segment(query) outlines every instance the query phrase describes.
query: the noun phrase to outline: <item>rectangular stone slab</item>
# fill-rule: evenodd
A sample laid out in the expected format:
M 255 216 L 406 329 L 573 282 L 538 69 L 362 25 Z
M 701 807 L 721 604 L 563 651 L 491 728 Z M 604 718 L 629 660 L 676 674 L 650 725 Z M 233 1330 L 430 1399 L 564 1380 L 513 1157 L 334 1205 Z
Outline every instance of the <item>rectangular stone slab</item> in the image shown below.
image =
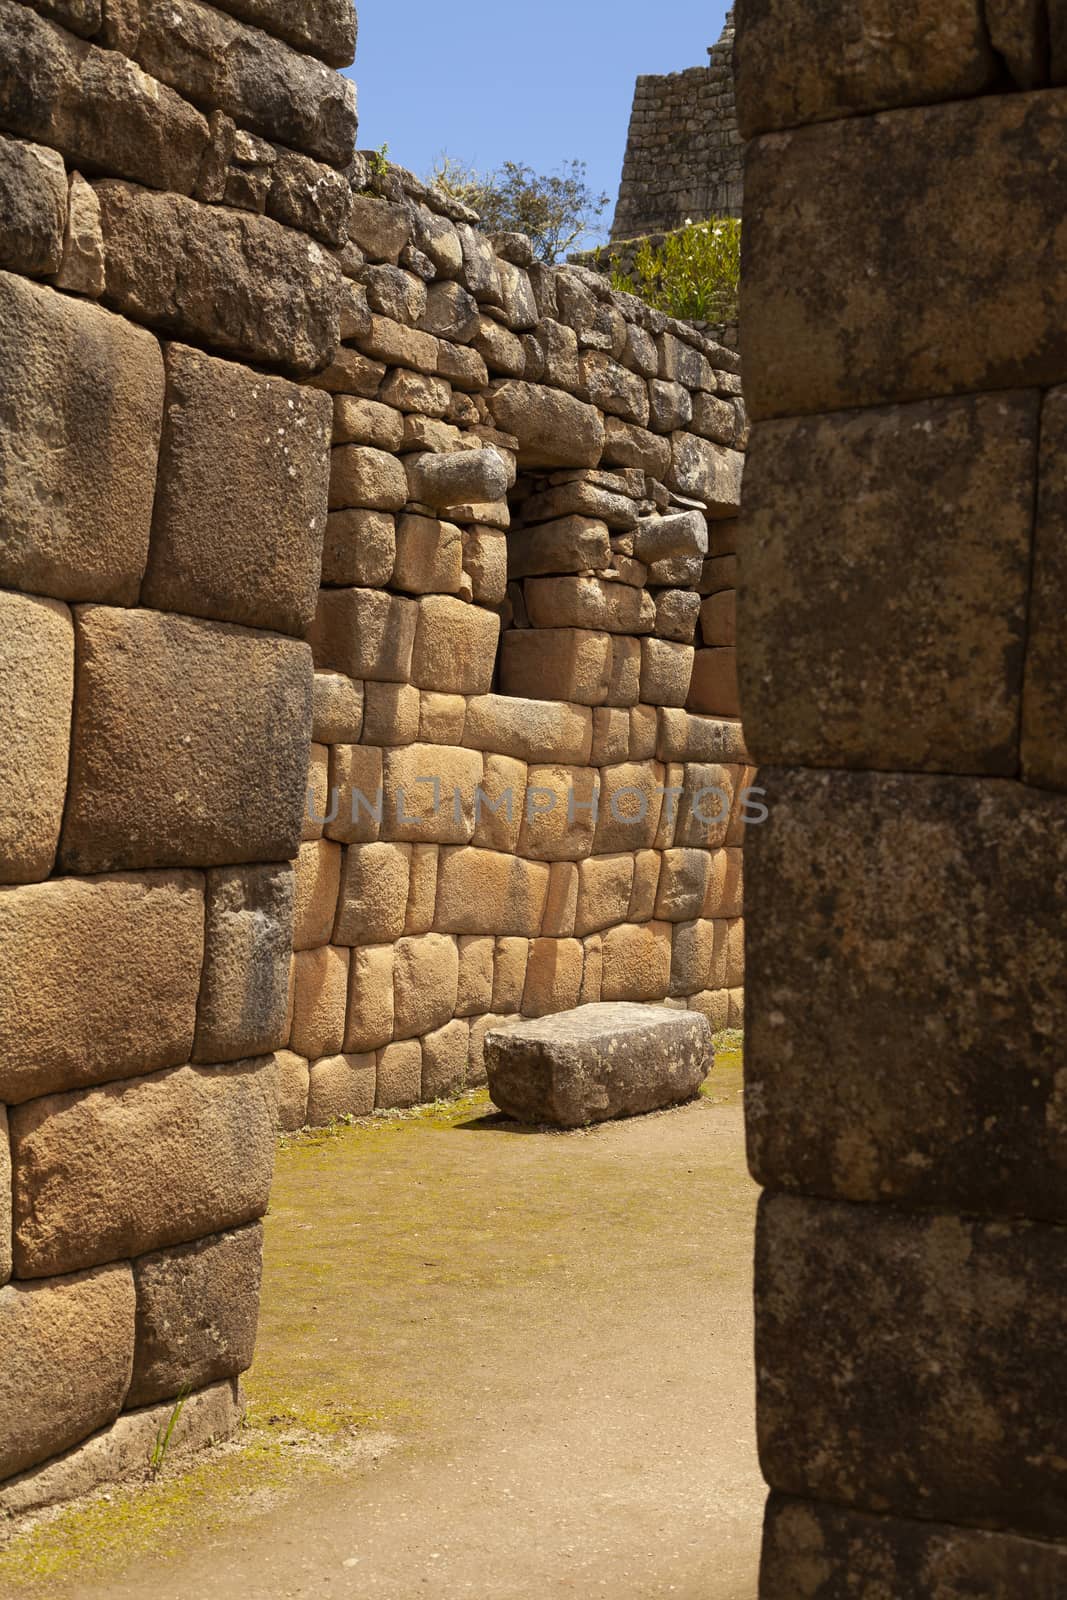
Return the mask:
M 531 1022 L 509 1024 L 486 1035 L 485 1056 L 491 1098 L 500 1109 L 520 1122 L 571 1128 L 648 1112 L 687 1101 L 696 1095 L 713 1059 L 710 1026 L 701 1014 L 626 1003 L 589 1005 Z

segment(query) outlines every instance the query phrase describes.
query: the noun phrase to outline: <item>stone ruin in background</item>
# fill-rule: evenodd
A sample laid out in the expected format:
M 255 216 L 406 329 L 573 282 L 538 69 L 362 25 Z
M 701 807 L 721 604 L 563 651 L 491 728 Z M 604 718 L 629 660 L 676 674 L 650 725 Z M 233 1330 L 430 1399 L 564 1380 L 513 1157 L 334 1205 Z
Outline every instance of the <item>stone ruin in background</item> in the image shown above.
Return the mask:
M 523 238 L 485 239 L 469 214 L 397 171 L 357 155 L 354 86 L 335 72 L 354 57 L 355 21 L 347 1 L 199 0 L 0 0 L 0 676 L 0 1347 L 0 1510 L 29 1509 L 143 1465 L 178 1393 L 190 1389 L 172 1450 L 227 1433 L 240 1416 L 236 1379 L 253 1354 L 264 1214 L 278 1129 L 417 1102 L 483 1081 L 482 1041 L 494 1017 L 544 1014 L 605 997 L 693 1007 L 721 1028 L 742 1016 L 741 829 L 746 766 L 734 675 L 734 535 L 746 425 L 735 354 L 576 269 L 540 267 Z

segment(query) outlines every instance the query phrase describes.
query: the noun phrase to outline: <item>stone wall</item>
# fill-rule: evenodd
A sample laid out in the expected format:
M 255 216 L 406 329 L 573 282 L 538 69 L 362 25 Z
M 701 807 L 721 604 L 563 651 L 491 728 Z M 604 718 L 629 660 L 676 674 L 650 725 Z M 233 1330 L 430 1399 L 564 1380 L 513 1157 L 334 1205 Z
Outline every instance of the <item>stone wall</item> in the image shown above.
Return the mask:
M 763 1186 L 756 1279 L 760 1450 L 772 1494 L 766 1524 L 762 1600 L 823 1600 L 831 1595 L 1050 1596 L 1067 1590 L 1067 1403 L 1061 1333 L 1067 1302 L 1067 1125 L 1063 1113 L 1063 1041 L 1067 1027 L 1065 675 L 1067 295 L 1053 239 L 1063 214 L 1067 7 L 1030 8 L 961 0 L 885 10 L 845 0 L 815 9 L 796 0 L 745 0 L 738 8 L 738 94 L 747 149 L 742 338 L 752 430 L 740 539 L 741 704 L 771 816 L 747 838 L 748 980 L 746 1054 L 751 1162 Z
M 342 243 L 356 118 L 353 92 L 331 66 L 353 57 L 355 20 L 345 0 L 298 8 L 278 0 L 235 0 L 223 7 L 56 0 L 34 6 L 0 0 L 0 885 L 0 1478 L 0 1510 L 21 1510 L 144 1465 L 180 1390 L 192 1390 L 173 1443 L 180 1449 L 232 1429 L 239 1415 L 236 1376 L 252 1359 L 260 1268 L 260 1219 L 267 1205 L 276 1129 L 277 1047 L 285 1042 L 294 881 L 310 738 L 313 666 L 305 635 L 315 614 L 329 487 L 330 398 L 298 383 L 333 357 L 345 278 L 328 247 Z
M 540 267 L 521 236 L 486 240 L 459 209 L 372 161 L 361 173 L 350 216 L 344 339 L 335 363 L 314 382 L 334 395 L 334 448 L 322 589 L 312 638 L 316 667 L 311 809 L 298 862 L 292 1032 L 283 1062 L 285 1127 L 415 1103 L 484 1082 L 483 1037 L 496 1019 L 540 1015 L 603 998 L 658 1001 L 701 1009 L 718 1029 L 741 1020 L 740 847 L 748 774 L 736 711 L 733 549 L 745 424 L 734 355 L 578 269 Z
M 643 75 L 637 81 L 619 195 L 611 235 L 612 243 L 668 232 L 691 220 L 704 220 L 713 216 L 740 216 L 743 196 L 743 151 L 737 124 L 732 62 L 734 30 L 732 10 L 727 13 L 723 34 L 709 54 L 709 65 L 663 76 Z

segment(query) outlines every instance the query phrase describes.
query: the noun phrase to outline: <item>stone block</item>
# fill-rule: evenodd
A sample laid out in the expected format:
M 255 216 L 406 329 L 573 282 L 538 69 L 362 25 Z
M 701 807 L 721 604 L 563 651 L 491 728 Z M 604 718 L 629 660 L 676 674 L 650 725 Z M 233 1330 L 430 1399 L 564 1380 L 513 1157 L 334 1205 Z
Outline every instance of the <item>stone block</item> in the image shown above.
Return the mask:
M 610 567 L 612 556 L 607 523 L 592 518 L 569 516 L 536 526 L 524 527 L 508 541 L 508 576 L 513 579 L 547 574 L 584 572 Z
M 226 0 L 223 9 L 246 22 L 284 39 L 295 47 L 337 68 L 348 67 L 354 59 L 356 39 L 356 14 L 349 0 L 316 0 L 312 3 L 291 4 L 289 0 Z
M 495 942 L 491 936 L 465 936 L 458 939 L 459 969 L 456 1014 L 461 1017 L 471 1017 L 490 1012 L 492 1005 L 494 970 Z
M 410 238 L 412 228 L 406 208 L 375 197 L 354 192 L 351 201 L 348 226 L 349 237 L 362 249 L 370 260 L 397 264 L 402 251 Z
M 601 458 L 605 465 L 615 465 L 640 468 L 659 480 L 663 479 L 671 461 L 670 441 L 641 428 L 636 427 L 616 417 L 608 416 L 605 420 L 605 443 Z
M 503 603 L 507 592 L 508 570 L 508 552 L 506 535 L 503 531 L 488 527 L 476 526 L 466 531 L 463 542 L 463 572 L 465 581 L 469 581 L 471 595 L 474 601 L 489 606 L 496 606 Z
M 715 923 L 711 920 L 700 918 L 687 922 L 680 922 L 674 927 L 673 934 L 669 995 L 673 997 L 694 997 L 707 992 L 712 971 L 715 946 Z M 720 1027 L 725 1027 L 726 1004 L 722 1006 Z M 698 1005 L 692 1008 L 707 1014 L 706 1008 Z
M 528 773 L 526 763 L 509 757 L 490 755 L 484 756 L 484 770 L 475 799 L 475 824 L 471 842 L 481 848 L 516 854 L 524 816 L 524 807 Z
M 421 1036 L 440 1027 L 454 1016 L 458 991 L 459 957 L 456 939 L 439 933 L 432 933 L 420 937 L 400 939 L 395 947 L 393 980 L 394 988 L 394 1034 L 399 1039 Z
M 397 451 L 403 441 L 403 420 L 392 407 L 377 401 L 346 394 L 335 394 L 334 399 L 333 442 L 338 445 L 366 446 L 389 452 Z
M 536 937 L 541 932 L 550 874 L 547 863 L 523 860 L 500 852 L 469 847 L 443 848 L 440 855 L 436 920 L 440 933 Z M 494 1002 L 494 1009 L 503 1009 Z
M 327 508 L 332 410 L 328 395 L 172 344 L 166 350 L 167 391 L 150 551 L 140 601 L 153 608 L 304 636 L 314 619 Z
M 134 1348 L 135 1296 L 131 1267 L 126 1262 L 48 1282 L 9 1285 L 0 1290 L 0 1328 L 5 1356 L 0 1375 L 0 1477 L 6 1478 L 70 1448 L 113 1420 L 121 1410 L 130 1382 Z
M 55 601 L 0 590 L 0 679 L 6 688 L 0 711 L 0 738 L 4 751 L 3 775 L 0 779 L 0 884 L 35 882 L 47 878 L 54 864 L 66 792 L 74 679 L 74 629 L 69 609 Z
M 348 394 L 370 399 L 377 397 L 386 372 L 385 365 L 370 359 L 353 349 L 344 347 L 333 351 L 333 361 L 308 382 L 310 387 L 320 388 L 334 394 Z M 342 284 L 341 292 L 343 305 L 345 296 L 348 292 Z
M 325 825 L 332 815 L 329 800 L 329 746 L 313 742 L 311 746 L 301 843 L 310 842 L 322 837 Z
M 528 938 L 506 936 L 496 939 L 492 1008 L 494 1012 L 505 1014 L 519 1013 L 524 990 L 530 943 Z
M 463 742 L 473 748 L 522 761 L 561 761 L 566 763 L 585 764 L 589 761 L 592 739 L 592 713 L 588 708 L 554 700 L 524 699 L 507 694 L 489 694 L 468 699 Z
M 690 646 L 694 641 L 697 622 L 701 614 L 701 601 L 699 595 L 689 590 L 668 589 L 658 592 L 655 601 L 655 632 L 657 637 Z
M 422 843 L 465 844 L 471 841 L 475 823 L 475 792 L 483 777 L 483 763 L 481 753 L 448 746 L 415 744 L 386 754 L 384 765 L 384 803 L 383 832 L 390 838 Z
M 324 745 L 349 744 L 357 742 L 362 730 L 364 703 L 364 685 L 340 673 L 315 672 L 313 687 L 313 740 Z
M 14 1264 L 19 1278 L 39 1278 L 136 1256 L 257 1220 L 266 1208 L 273 1165 L 277 1086 L 273 1057 L 206 1069 L 188 1066 L 72 1094 L 47 1096 L 16 1108 L 10 1115 L 14 1195 Z
M 317 668 L 342 672 L 352 678 L 405 684 L 409 679 L 418 613 L 413 601 L 364 587 L 320 590 L 316 617 L 309 638 Z
M 694 655 L 691 681 L 687 702 L 689 708 L 701 714 L 712 715 L 722 718 L 739 718 L 741 713 L 737 651 L 733 648 L 698 649 Z
M 470 1045 L 470 1023 L 463 1019 L 457 1019 L 425 1036 L 422 1041 L 422 1077 L 420 1097 L 423 1102 L 431 1102 L 461 1093 L 466 1083 Z
M 53 281 L 58 288 L 95 299 L 103 295 L 105 284 L 104 248 L 99 203 L 90 184 L 78 173 L 71 173 L 69 185 L 66 228 L 64 233 L 62 259 Z
M 605 1001 L 647 1002 L 663 999 L 670 989 L 672 932 L 670 924 L 655 921 L 639 925 L 625 924 L 612 928 L 603 935 L 603 962 L 602 995 Z
M 398 266 L 387 265 L 367 266 L 363 269 L 362 278 L 370 309 L 384 317 L 409 326 L 418 323 L 426 309 L 427 289 L 420 278 Z
M 602 1003 L 603 944 L 601 934 L 595 934 L 583 940 L 584 963 L 579 1005 L 586 1005 Z
M 648 633 L 655 624 L 655 607 L 650 595 L 644 590 L 622 583 L 612 583 L 595 577 L 560 576 L 529 579 L 524 586 L 525 597 L 530 624 L 535 628 L 569 628 L 605 631 L 622 634 Z
M 370 331 L 361 339 L 361 348 L 366 354 L 388 366 L 431 376 L 436 375 L 439 363 L 439 342 L 436 338 L 379 315 L 372 315 Z
M 11 1209 L 12 1183 L 8 1117 L 7 1107 L 0 1107 L 0 1289 L 8 1282 L 12 1271 L 12 1222 Z
M 579 886 L 574 932 L 580 936 L 605 929 L 627 920 L 634 880 L 634 855 L 628 853 L 615 855 L 596 855 L 578 863 Z
M 758 424 L 746 467 L 740 662 L 746 729 L 757 759 L 770 764 L 1014 774 L 1019 764 L 1019 709 L 1026 644 L 1039 409 L 1037 393 L 1004 393 Z M 714 650 L 705 676 L 700 653 L 691 702 L 702 710 L 734 713 L 727 652 Z M 789 537 L 799 485 L 817 539 Z M 834 595 L 833 628 L 826 627 L 825 596 Z M 1056 471 L 1046 426 L 1045 461 Z
M 240 1374 L 251 1365 L 255 1343 L 262 1265 L 262 1224 L 257 1224 L 164 1251 L 147 1254 L 133 1264 L 136 1299 L 136 1332 L 132 1379 L 125 1403 L 128 1408 L 146 1405 Z
M 737 628 L 736 623 L 737 601 L 736 591 L 726 590 L 710 596 L 700 602 L 699 596 L 693 596 L 698 602 L 702 642 L 709 647 L 735 647 L 737 642 Z
M 640 427 L 648 427 L 650 414 L 649 387 L 641 377 L 631 372 L 603 351 L 587 350 L 581 354 L 579 389 L 582 399 L 597 407 L 601 412 L 619 416 L 625 421 Z
M 466 1086 L 469 1091 L 487 1084 L 487 1073 L 485 1063 L 485 1037 L 489 1031 L 505 1023 L 508 1018 L 490 1013 L 473 1019 L 470 1024 L 469 1047 Z
M 574 935 L 579 881 L 577 863 L 560 859 L 551 865 L 549 888 L 541 932 L 543 936 L 556 939 L 569 938 Z
M 663 762 L 691 761 L 741 763 L 747 754 L 740 722 L 691 713 L 677 708 L 659 708 L 657 717 L 656 756 Z
M 738 114 L 742 137 L 889 108 L 964 99 L 993 85 L 997 69 L 980 0 L 920 0 L 903 14 L 886 0 L 870 5 L 851 0 L 818 10 L 799 9 L 787 0 L 750 0 L 738 9 L 734 62 Z
M 55 1092 L 187 1062 L 191 1053 L 204 944 L 204 881 L 201 874 L 180 872 L 54 880 L 36 885 L 0 889 L 0 1102 L 14 1104 Z
M 338 903 L 342 864 L 342 850 L 338 843 L 322 839 L 301 844 L 297 856 L 294 888 L 293 947 L 296 951 L 320 947 L 329 942 Z
M 472 450 L 464 449 L 445 454 L 419 453 L 405 457 L 403 465 L 406 473 L 410 499 L 439 510 L 470 503 L 490 503 L 504 499 L 508 491 L 508 472 L 504 459 L 494 447 Z
M 571 1010 L 578 1005 L 582 982 L 584 953 L 581 941 L 575 938 L 535 938 L 530 942 L 521 1007 L 523 1017 L 538 1018 Z
M 663 801 L 664 768 L 658 763 L 648 762 L 634 763 L 626 762 L 604 767 L 601 772 L 600 803 L 593 848 L 597 855 L 631 852 L 652 846 L 656 838 Z
M 486 1035 L 485 1052 L 491 1098 L 508 1115 L 523 1122 L 570 1128 L 651 1111 L 694 1098 L 712 1061 L 711 1037 L 706 1021 L 697 1013 L 669 1013 L 636 1005 L 590 1005 L 535 1022 L 512 1024 Z
M 1067 509 L 1067 479 L 1062 456 L 1067 438 L 1067 388 L 1045 395 L 1041 413 L 1041 448 L 1031 594 L 1029 604 L 1022 714 L 1021 753 L 1023 777 L 1029 784 L 1067 790 L 1067 752 L 1064 748 L 1062 670 L 1067 640 L 1067 561 L 1064 550 Z M 971 714 L 981 714 L 982 708 L 975 706 Z
M 396 528 L 396 560 L 392 578 L 393 587 L 414 595 L 437 594 L 456 595 L 462 587 L 463 567 L 463 539 L 460 529 L 452 523 L 417 514 L 404 514 L 398 518 Z
M 59 853 L 61 869 L 84 873 L 165 865 L 216 865 L 291 858 L 295 854 L 302 827 L 310 738 L 312 673 L 310 652 L 304 644 L 223 624 L 149 612 L 85 606 L 76 611 L 77 671 L 69 793 Z
M 359 508 L 347 508 L 328 513 L 324 543 L 321 581 L 326 585 L 379 587 L 388 583 L 393 571 L 396 556 L 395 519 L 391 514 Z
M 655 907 L 655 919 L 670 922 L 686 922 L 700 915 L 705 902 L 712 871 L 712 857 L 708 850 L 700 848 L 673 848 L 664 852 Z
M 491 688 L 501 619 L 493 612 L 448 596 L 428 595 L 418 601 L 418 616 L 411 662 L 411 681 L 419 687 L 447 693 L 485 695 Z
M 422 1048 L 419 1039 L 410 1039 L 391 1044 L 378 1052 L 375 1106 L 379 1109 L 402 1109 L 418 1104 L 421 1096 L 422 1068 Z
M 771 1486 L 780 1492 L 908 1517 L 1008 1527 L 1019 1533 L 1056 1539 L 1063 1532 L 1063 1468 L 1056 1465 L 1067 1405 L 1058 1359 L 1067 1282 L 1067 1239 L 1062 1228 L 1016 1221 L 991 1224 L 950 1215 L 913 1214 L 885 1206 L 834 1204 L 781 1194 L 763 1197 L 758 1228 L 756 1264 L 756 1343 L 761 1466 Z M 812 1312 L 830 1296 L 835 1314 L 820 1320 L 818 1340 L 810 1339 Z
M 519 465 L 525 468 L 579 466 L 595 467 L 598 463 L 605 443 L 604 423 L 598 409 L 558 390 L 518 381 L 504 381 L 491 390 L 488 398 L 493 417 L 498 427 L 519 441 Z
M 345 1052 L 360 1054 L 377 1050 L 391 1041 L 394 1033 L 394 1012 L 393 989 L 394 945 L 364 946 L 351 951 L 347 1013 L 344 1036 Z
M 307 1121 L 310 1127 L 323 1127 L 343 1117 L 369 1116 L 375 1108 L 377 1080 L 376 1056 L 372 1053 L 334 1055 L 314 1062 L 311 1067 Z
M 677 432 L 672 435 L 672 461 L 665 478 L 668 488 L 685 497 L 700 500 L 711 518 L 731 518 L 737 515 L 741 499 L 741 485 L 744 462 L 743 454 L 685 432 Z
M 329 494 L 329 510 L 356 508 L 392 512 L 402 509 L 408 498 L 407 481 L 401 462 L 383 450 L 355 445 L 342 445 L 331 451 Z
M 275 1053 L 278 1077 L 277 1125 L 280 1133 L 284 1134 L 298 1131 L 308 1124 L 308 1106 L 310 1077 L 308 1061 L 287 1049 Z
M 250 212 L 200 204 L 175 194 L 160 194 L 108 179 L 96 184 L 105 244 L 106 295 L 116 309 L 177 338 L 210 347 L 243 360 L 277 366 L 298 377 L 309 376 L 327 364 L 338 342 L 341 274 L 333 259 L 309 237 Z
M 289 981 L 289 958 L 294 932 L 294 874 L 290 865 L 284 864 L 256 867 L 213 869 L 207 873 L 204 955 L 193 1057 L 197 1062 L 222 1062 L 269 1054 L 285 1043 Z
M 165 0 L 141 0 L 136 58 L 145 70 L 196 104 L 227 113 L 251 131 L 343 169 L 351 159 L 357 128 L 355 85 L 310 56 L 195 0 L 187 0 L 179 14 L 168 8 Z
M 29 276 L 44 276 L 56 273 L 62 262 L 68 205 L 68 183 L 63 159 L 57 152 L 35 144 L 0 136 L 0 268 Z
M 750 981 L 746 1066 L 749 1088 L 749 1149 L 754 1173 L 763 1184 L 852 1200 L 1064 1220 L 1067 1216 L 1060 1042 L 1067 1005 L 1060 884 L 1067 869 L 1067 803 L 1062 797 L 1011 783 L 976 779 L 762 770 L 770 819 L 747 830 L 745 862 Z M 832 1063 L 810 1033 L 810 1019 L 832 1005 L 836 1043 Z
M 4 438 L 0 442 L 0 516 L 5 534 L 0 552 L 0 584 L 62 599 L 136 603 L 147 554 L 163 402 L 163 364 L 155 339 L 106 311 L 0 272 L 0 404 L 5 416 Z
M 592 481 L 586 476 L 577 475 L 561 483 L 551 483 L 550 487 L 532 495 L 522 506 L 524 521 L 537 524 L 573 515 L 602 520 L 613 530 L 624 532 L 635 529 L 640 518 L 637 503 L 628 494 Z
M 421 716 L 421 698 L 419 690 L 408 684 L 371 682 L 365 684 L 365 709 L 363 739 L 369 744 L 378 745 L 384 748 L 404 746 L 418 739 Z
M 291 1050 L 308 1059 L 330 1056 L 340 1051 L 344 1043 L 350 950 L 325 945 L 294 954 L 294 1005 L 289 1043 Z
M 625 761 L 629 755 L 630 745 L 630 711 L 626 708 L 609 706 L 593 709 L 593 739 L 590 759 L 592 765 L 599 766 Z
M 684 706 L 689 698 L 696 653 L 691 645 L 680 644 L 656 637 L 646 637 L 640 641 L 640 698 L 642 703 L 652 705 Z
M 6 131 L 61 152 L 73 166 L 108 171 L 148 186 L 189 194 L 196 185 L 209 142 L 208 120 L 166 85 L 151 79 L 122 53 L 83 42 L 15 0 L 0 0 L 0 32 L 4 40 L 4 76 L 0 99 L 0 119 Z
M 392 942 L 400 938 L 404 930 L 410 875 L 411 845 L 391 843 L 368 843 L 350 846 L 345 852 L 334 938 L 335 942 L 349 947 Z
M 590 706 L 602 705 L 608 697 L 613 663 L 612 636 L 606 633 L 586 630 L 545 628 L 507 631 L 501 640 L 500 679 L 504 695 L 519 697 L 543 696 Z
M 634 858 L 634 880 L 627 920 L 633 924 L 652 921 L 662 862 L 662 852 L 658 849 L 644 849 L 636 852 Z
M 1067 175 L 1048 163 L 1046 150 L 1058 147 L 1067 118 L 1067 96 L 1045 93 L 1003 95 L 858 119 L 754 142 L 746 155 L 746 202 L 744 346 L 746 400 L 754 418 L 823 412 L 945 395 L 1057 384 L 1067 375 L 1067 298 L 1060 263 L 1044 261 L 1043 246 L 1064 211 Z M 968 227 L 975 214 L 986 219 L 987 243 L 976 249 Z M 804 361 L 782 361 L 782 348 L 806 351 Z M 1018 211 L 1018 195 L 1028 194 L 1025 231 Z M 799 198 L 820 194 L 816 217 Z M 830 326 L 824 314 L 829 295 L 838 306 Z M 873 189 L 884 196 L 876 208 L 868 204 Z
M 346 844 L 375 842 L 380 836 L 384 812 L 383 755 L 381 750 L 373 746 L 355 745 L 336 745 L 330 752 L 330 810 L 335 813 L 334 819 L 326 824 L 326 837 Z
M 466 698 L 460 695 L 441 694 L 431 690 L 420 691 L 419 740 L 425 744 L 461 746 L 466 715 Z
M 687 763 L 684 768 L 684 777 L 678 805 L 674 842 L 680 847 L 716 849 L 726 845 L 739 787 L 739 769 L 711 763 Z
M 389 372 L 380 390 L 381 400 L 401 412 L 438 420 L 445 418 L 449 411 L 452 393 L 450 384 L 438 377 L 397 369 Z
M 925 1591 L 941 1600 L 970 1600 L 977 1594 L 992 1600 L 1010 1600 L 1019 1593 L 1051 1600 L 1067 1583 L 1067 1553 L 1062 1544 L 1049 1544 L 1007 1533 L 866 1514 L 823 1503 L 771 1495 L 764 1526 L 761 1583 L 764 1600 L 834 1600 L 852 1593 L 919 1595 Z
M 518 850 L 520 855 L 539 861 L 574 861 L 589 855 L 593 848 L 600 801 L 600 775 L 598 769 L 551 764 L 529 766 Z

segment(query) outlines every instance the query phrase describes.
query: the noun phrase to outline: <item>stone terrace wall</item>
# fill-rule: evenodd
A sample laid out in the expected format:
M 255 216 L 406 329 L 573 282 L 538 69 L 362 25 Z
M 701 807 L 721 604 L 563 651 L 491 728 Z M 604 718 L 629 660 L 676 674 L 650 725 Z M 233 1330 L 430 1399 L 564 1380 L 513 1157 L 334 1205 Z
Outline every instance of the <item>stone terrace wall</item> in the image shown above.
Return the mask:
M 1067 1592 L 1067 1406 L 1062 1331 L 1067 1305 L 1067 1121 L 1064 1116 L 1064 1039 L 1067 1034 L 1067 492 L 1067 279 L 1055 239 L 1066 208 L 1067 6 L 1017 7 L 998 0 L 938 0 L 886 11 L 886 26 L 860 1 L 746 0 L 738 8 L 739 101 L 747 148 L 742 334 L 753 429 L 741 527 L 741 686 L 746 732 L 768 793 L 770 821 L 748 837 L 748 1129 L 753 1170 L 763 1184 L 756 1281 L 760 1448 L 770 1488 L 761 1593 L 764 1600 L 860 1595 L 1049 1597 Z
M 353 175 L 343 344 L 333 365 L 313 382 L 334 395 L 334 446 L 322 589 L 312 640 L 316 665 L 311 812 L 299 854 L 291 1048 L 281 1057 L 285 1127 L 430 1099 L 484 1080 L 482 1045 L 488 1026 L 505 1015 L 541 1015 L 604 997 L 693 1005 L 720 1027 L 741 1020 L 740 847 L 746 760 L 736 715 L 733 538 L 746 427 L 734 355 L 578 270 L 541 268 L 518 235 L 487 241 L 462 210 L 372 162 Z
M 732 9 L 719 42 L 709 53 L 709 65 L 663 76 L 640 76 L 637 81 L 620 189 L 611 235 L 613 243 L 671 231 L 689 220 L 704 220 L 713 216 L 740 216 L 743 196 L 743 151 L 737 124 L 732 60 L 734 33 Z
M 353 57 L 355 24 L 346 0 L 297 7 L 282 0 L 234 0 L 220 8 L 128 0 L 0 1 L 0 952 L 0 1480 L 0 1510 L 20 1510 L 143 1465 L 179 1390 L 193 1389 L 174 1442 L 178 1447 L 229 1431 L 238 1417 L 236 1374 L 251 1361 L 260 1271 L 260 1222 L 268 1196 L 275 1138 L 278 1046 L 286 1040 L 293 887 L 311 728 L 312 656 L 303 637 L 314 618 L 329 489 L 330 398 L 297 382 L 328 363 L 337 344 L 344 277 L 327 247 L 343 244 L 356 116 L 352 89 L 331 68 Z

